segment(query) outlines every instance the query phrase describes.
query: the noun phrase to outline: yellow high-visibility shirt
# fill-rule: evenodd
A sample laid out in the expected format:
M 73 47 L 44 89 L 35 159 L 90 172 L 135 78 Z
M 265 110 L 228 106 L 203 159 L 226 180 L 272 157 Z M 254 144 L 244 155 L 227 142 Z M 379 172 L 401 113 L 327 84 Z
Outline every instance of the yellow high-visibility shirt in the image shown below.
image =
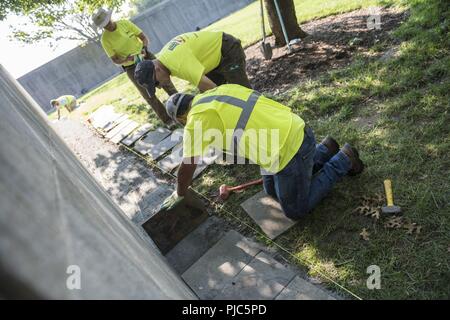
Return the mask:
M 285 167 L 298 151 L 303 141 L 304 135 L 305 122 L 297 115 L 291 112 L 291 109 L 275 101 L 261 95 L 256 102 L 245 126 L 237 148 L 238 155 L 247 158 L 253 163 L 258 165 L 270 173 L 277 173 Z M 244 109 L 248 107 L 249 97 L 256 92 L 240 85 L 227 84 L 218 87 L 196 96 L 192 102 L 192 107 L 188 114 L 183 139 L 183 158 L 204 156 L 209 151 L 209 147 L 234 153 L 233 134 Z M 236 106 L 237 98 L 243 107 Z
M 101 39 L 101 43 L 106 53 L 109 57 L 116 55 L 122 58 L 128 57 L 130 55 L 135 55 L 140 53 L 143 47 L 143 43 L 137 36 L 142 33 L 142 30 L 130 21 L 126 20 L 120 20 L 116 22 L 116 30 L 112 31 L 104 30 Z M 122 64 L 124 66 L 128 66 L 133 64 L 135 62 L 129 61 Z
M 59 106 L 55 107 L 57 108 L 61 108 L 66 107 L 66 106 L 71 104 L 76 100 L 75 96 L 71 95 L 63 95 L 56 99 L 57 102 L 58 100 Z
M 219 64 L 221 60 L 222 38 L 223 32 L 200 31 L 182 34 L 176 37 L 166 44 L 156 56 L 159 61 L 170 71 L 171 75 L 187 81 L 196 86 L 199 84 L 201 77 L 216 68 Z

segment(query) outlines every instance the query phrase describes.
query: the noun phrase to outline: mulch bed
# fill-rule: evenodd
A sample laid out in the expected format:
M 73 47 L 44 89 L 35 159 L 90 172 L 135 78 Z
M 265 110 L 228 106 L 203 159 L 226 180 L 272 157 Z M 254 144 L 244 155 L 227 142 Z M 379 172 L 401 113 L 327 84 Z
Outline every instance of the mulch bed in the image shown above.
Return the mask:
M 307 79 L 314 78 L 323 72 L 342 67 L 349 64 L 354 56 L 358 53 L 368 53 L 371 46 L 391 39 L 390 35 L 391 31 L 398 27 L 401 22 L 406 19 L 408 12 L 392 8 L 376 8 L 376 12 L 381 18 L 380 28 L 368 29 L 367 24 L 367 19 L 374 12 L 373 9 L 363 9 L 311 21 L 302 25 L 302 29 L 310 35 L 293 47 L 293 52 L 289 54 L 286 47 L 273 48 L 273 59 L 266 62 L 261 52 L 259 43 L 252 45 L 245 50 L 247 59 L 247 72 L 253 85 L 256 90 L 273 94 L 278 94 L 300 83 Z M 273 35 L 267 39 L 273 47 L 275 42 Z

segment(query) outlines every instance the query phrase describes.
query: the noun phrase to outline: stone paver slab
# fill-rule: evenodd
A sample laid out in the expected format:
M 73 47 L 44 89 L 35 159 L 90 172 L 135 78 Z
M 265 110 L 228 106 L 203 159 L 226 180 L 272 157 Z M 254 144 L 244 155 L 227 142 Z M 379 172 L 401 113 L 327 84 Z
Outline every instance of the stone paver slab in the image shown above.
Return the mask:
M 106 139 L 111 139 L 117 134 L 124 129 L 129 125 L 135 121 L 129 120 L 131 119 L 127 119 L 123 121 L 114 128 L 108 132 L 105 136 Z
M 233 279 L 232 283 L 228 283 L 223 289 L 221 293 L 216 296 L 215 299 L 231 300 L 265 300 L 274 299 L 296 275 L 295 273 L 265 253 L 261 251 L 249 264 L 245 266 L 239 274 Z
M 204 222 L 188 235 L 169 252 L 167 253 L 166 258 L 171 266 L 180 274 L 184 273 L 188 268 L 223 237 L 225 231 L 223 229 L 223 222 L 218 217 L 211 216 Z
M 240 204 L 249 215 L 261 228 L 266 235 L 272 240 L 293 226 L 296 222 L 286 217 L 283 212 L 279 203 L 263 191 L 262 191 Z
M 115 108 L 111 105 L 102 105 L 102 106 L 97 109 L 97 110 L 90 114 L 89 118 L 88 116 L 88 121 L 93 122 L 91 121 L 95 121 L 99 118 L 98 117 L 105 113 L 110 112 L 112 112 L 114 109 Z
M 319 287 L 303 279 L 298 276 L 296 276 L 283 290 L 276 298 L 276 300 L 337 300 L 335 298 Z
M 183 152 L 182 145 L 180 144 L 173 149 L 170 155 L 161 160 L 157 163 L 159 168 L 160 168 L 167 172 L 170 172 L 181 164 L 183 157 Z
M 237 232 L 232 230 L 227 233 L 218 243 L 209 250 L 195 263 L 185 272 L 183 273 L 182 277 L 194 292 L 198 295 L 200 299 L 213 299 L 219 294 L 227 284 L 231 282 L 236 275 L 260 252 L 261 248 L 259 245 L 252 242 L 241 235 Z
M 118 143 L 123 139 L 129 135 L 132 131 L 138 127 L 138 123 L 134 121 L 131 121 L 130 123 L 119 132 L 110 139 L 110 141 L 114 143 Z
M 107 115 L 102 122 L 98 122 L 96 129 L 104 131 L 104 128 L 107 128 L 105 127 L 110 126 L 121 117 L 124 115 L 122 114 L 114 112 L 112 113 Z
M 151 159 L 155 160 L 159 158 L 168 151 L 174 147 L 178 144 L 182 142 L 183 136 L 183 131 L 181 130 L 175 130 L 172 134 L 157 144 L 152 148 L 148 154 L 149 155 Z
M 89 116 L 87 120 L 94 128 L 98 128 L 102 126 L 115 114 L 113 105 L 104 105 L 98 109 Z
M 120 124 L 128 119 L 128 115 L 124 114 L 119 114 L 117 119 L 113 120 L 115 121 L 110 121 L 107 125 L 102 128 L 105 133 L 109 132 L 110 131 Z
M 218 156 L 216 152 L 212 149 L 211 149 L 206 156 L 202 157 L 199 162 L 195 171 L 193 175 L 193 179 L 197 178 L 210 164 L 213 164 L 216 160 Z M 174 175 L 178 176 L 178 169 Z
M 135 144 L 134 149 L 141 154 L 144 155 L 148 154 L 152 149 L 152 148 L 160 142 L 165 138 L 171 133 L 169 129 L 163 128 L 159 128 L 154 131 L 149 132 L 144 139 L 143 139 L 139 141 Z
M 121 141 L 121 143 L 127 146 L 130 146 L 139 139 L 143 136 L 153 128 L 153 125 L 149 124 L 145 124 L 141 126 L 135 131 L 130 135 Z

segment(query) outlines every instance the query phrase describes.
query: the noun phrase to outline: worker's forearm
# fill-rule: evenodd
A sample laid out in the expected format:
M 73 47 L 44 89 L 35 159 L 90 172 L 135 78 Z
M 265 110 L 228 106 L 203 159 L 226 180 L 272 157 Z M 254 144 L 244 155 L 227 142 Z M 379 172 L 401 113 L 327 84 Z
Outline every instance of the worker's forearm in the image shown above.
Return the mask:
M 147 48 L 149 44 L 149 42 L 148 38 L 144 35 L 143 40 L 142 38 L 143 46 Z
M 197 166 L 192 158 L 190 161 L 192 161 L 193 162 L 187 163 L 189 161 L 183 161 L 181 165 L 180 166 L 178 173 L 178 177 L 177 192 L 179 196 L 185 196 L 192 181 L 192 178 Z
M 149 43 L 149 39 L 147 37 L 144 33 L 141 33 L 138 37 L 140 38 L 142 42 L 144 47 L 148 47 Z
M 215 88 L 217 85 L 211 80 L 207 77 L 203 75 L 198 86 L 198 88 L 202 93 L 208 90 Z

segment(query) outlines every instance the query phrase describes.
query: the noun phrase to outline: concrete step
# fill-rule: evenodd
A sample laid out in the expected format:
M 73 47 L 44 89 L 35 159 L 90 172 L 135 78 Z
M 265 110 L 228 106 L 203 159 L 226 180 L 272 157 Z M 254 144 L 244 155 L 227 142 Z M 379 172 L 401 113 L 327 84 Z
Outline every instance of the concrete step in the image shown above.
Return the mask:
M 296 275 L 294 271 L 283 265 L 264 252 L 261 252 L 251 261 L 234 277 L 232 281 L 227 283 L 219 294 L 214 298 L 222 300 L 272 300 L 283 290 Z
M 298 276 L 296 276 L 283 290 L 276 298 L 276 300 L 337 300 L 330 293 L 323 289 L 317 286 Z
M 234 230 L 230 231 L 222 238 L 185 272 L 181 276 L 200 299 L 213 299 L 222 292 L 222 291 L 239 273 L 261 250 L 261 246 L 247 239 Z
M 226 233 L 218 242 L 207 251 L 183 273 L 182 277 L 201 300 L 267 300 L 273 299 L 284 300 L 334 300 L 335 298 L 326 291 L 299 276 L 297 270 L 278 261 L 269 253 L 267 248 L 244 237 L 236 231 L 232 230 Z M 191 235 L 186 238 L 186 243 L 182 243 L 172 252 L 167 255 L 168 260 L 177 270 L 181 270 L 198 257 L 199 253 L 195 252 L 196 247 L 203 251 L 208 246 L 200 243 L 206 239 L 204 234 L 208 227 L 207 222 L 194 232 L 193 239 L 189 239 Z M 186 255 L 192 255 L 190 260 Z

